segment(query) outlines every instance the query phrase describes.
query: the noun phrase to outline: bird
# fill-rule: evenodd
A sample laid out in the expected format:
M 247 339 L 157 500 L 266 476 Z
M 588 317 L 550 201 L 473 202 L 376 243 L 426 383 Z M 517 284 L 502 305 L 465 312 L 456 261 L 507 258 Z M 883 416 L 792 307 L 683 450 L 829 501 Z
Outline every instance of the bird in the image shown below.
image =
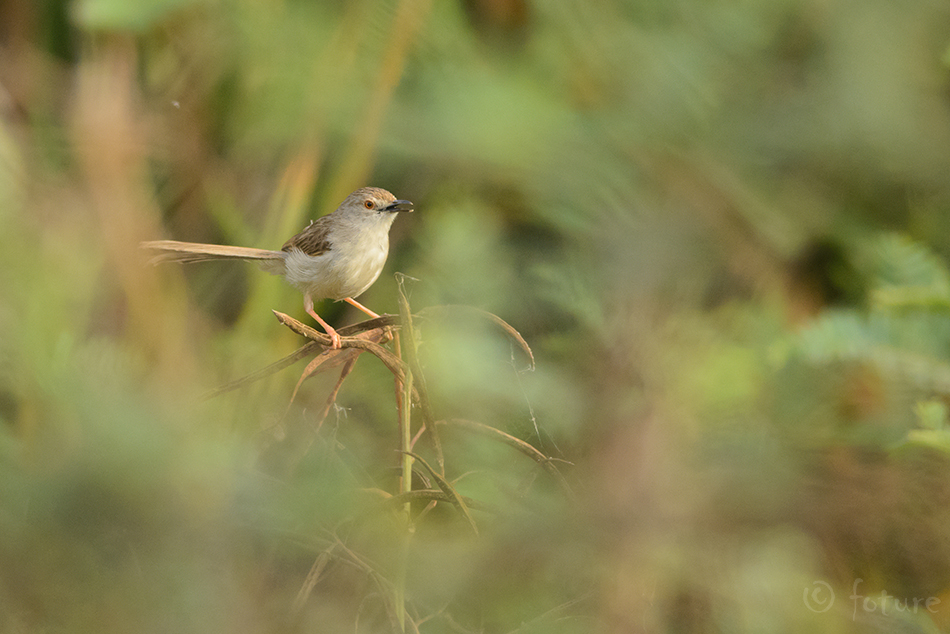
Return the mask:
M 350 194 L 335 211 L 310 222 L 308 226 L 291 238 L 277 251 L 256 248 L 162 240 L 141 242 L 140 248 L 159 253 L 148 262 L 155 264 L 166 262 L 195 262 L 224 259 L 235 259 L 258 262 L 265 272 L 282 276 L 288 283 L 302 292 L 305 311 L 319 323 L 330 337 L 332 349 L 340 349 L 342 345 L 339 333 L 314 311 L 314 300 L 327 299 L 347 302 L 373 318 L 380 316 L 355 300 L 373 284 L 379 276 L 387 259 L 389 248 L 389 232 L 398 212 L 413 212 L 413 202 L 396 198 L 390 191 L 376 187 L 363 187 Z

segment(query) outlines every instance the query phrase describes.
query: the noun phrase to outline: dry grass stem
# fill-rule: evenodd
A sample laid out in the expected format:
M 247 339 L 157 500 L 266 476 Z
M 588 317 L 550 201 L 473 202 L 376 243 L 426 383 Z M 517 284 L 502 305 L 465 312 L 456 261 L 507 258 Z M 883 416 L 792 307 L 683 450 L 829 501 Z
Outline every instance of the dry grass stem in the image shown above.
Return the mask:
M 437 425 L 445 425 L 468 430 L 496 439 L 516 449 L 536 462 L 556 480 L 564 493 L 571 501 L 575 501 L 576 497 L 566 480 L 554 463 L 560 460 L 546 455 L 528 443 L 496 428 L 473 421 L 462 419 L 437 420 Z
M 535 361 L 533 353 L 529 345 L 519 332 L 509 324 L 498 316 L 487 311 L 475 307 L 453 304 L 427 307 L 418 312 L 418 316 L 425 317 L 432 315 L 442 315 L 454 313 L 473 315 L 486 319 L 497 326 L 522 349 L 528 358 L 530 371 L 535 368 Z

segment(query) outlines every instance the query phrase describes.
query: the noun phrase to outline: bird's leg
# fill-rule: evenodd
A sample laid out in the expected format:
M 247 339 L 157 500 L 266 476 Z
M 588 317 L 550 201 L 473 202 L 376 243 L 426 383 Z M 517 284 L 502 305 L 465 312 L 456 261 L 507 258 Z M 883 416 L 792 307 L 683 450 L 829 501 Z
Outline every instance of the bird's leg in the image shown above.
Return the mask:
M 378 318 L 381 316 L 362 305 L 354 299 L 350 298 L 344 298 L 343 302 L 344 301 L 350 304 L 368 315 L 373 318 Z
M 304 303 L 305 311 L 317 321 L 324 329 L 331 340 L 331 349 L 340 349 L 342 348 L 340 337 L 336 330 L 332 327 L 315 312 L 312 299 L 309 293 L 305 293 L 304 298 Z

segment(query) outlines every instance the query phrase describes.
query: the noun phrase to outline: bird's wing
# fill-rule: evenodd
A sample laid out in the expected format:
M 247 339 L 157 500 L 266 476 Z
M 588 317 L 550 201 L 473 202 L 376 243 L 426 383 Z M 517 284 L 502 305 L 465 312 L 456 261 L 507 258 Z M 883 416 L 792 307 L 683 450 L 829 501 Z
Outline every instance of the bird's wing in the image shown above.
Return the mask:
M 321 255 L 329 250 L 331 245 L 329 238 L 329 229 L 332 222 L 327 219 L 331 216 L 327 215 L 320 218 L 312 222 L 309 226 L 299 233 L 288 240 L 282 247 L 282 251 L 286 252 L 296 248 L 308 255 L 313 257 Z

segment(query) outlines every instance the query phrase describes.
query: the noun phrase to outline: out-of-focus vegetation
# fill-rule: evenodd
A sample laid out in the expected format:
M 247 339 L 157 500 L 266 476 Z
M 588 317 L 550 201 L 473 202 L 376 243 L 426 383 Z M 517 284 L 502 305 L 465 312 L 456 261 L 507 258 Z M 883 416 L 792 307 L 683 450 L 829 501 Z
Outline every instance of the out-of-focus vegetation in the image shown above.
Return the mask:
M 950 630 L 950 7 L 929 0 L 701 1 L 356 0 L 349 2 L 213 0 L 13 0 L 0 5 L 0 628 L 5 632 L 384 632 L 399 628 L 399 604 L 405 604 L 407 632 L 931 632 Z M 298 292 L 242 262 L 149 268 L 136 244 L 160 237 L 273 248 L 362 184 L 386 187 L 418 209 L 396 221 L 387 271 L 360 300 L 380 312 L 398 312 L 396 271 L 406 272 L 412 310 L 455 303 L 494 312 L 519 330 L 535 351 L 536 369 L 494 325 L 457 311 L 416 319 L 420 365 L 440 434 L 446 481 L 467 499 L 471 522 L 450 504 L 414 503 L 412 532 L 384 497 L 398 492 L 398 412 L 392 376 L 374 357 L 362 354 L 321 424 L 334 373 L 308 379 L 287 408 L 303 364 L 209 401 L 200 395 L 286 355 L 302 342 L 274 320 L 271 308 L 304 317 Z M 451 423 L 457 418 L 495 427 L 550 455 L 568 487 L 511 445 Z M 342 303 L 317 307 L 335 325 L 362 319 Z M 423 433 L 414 450 L 437 469 L 432 435 Z M 439 488 L 419 462 L 415 488 Z

